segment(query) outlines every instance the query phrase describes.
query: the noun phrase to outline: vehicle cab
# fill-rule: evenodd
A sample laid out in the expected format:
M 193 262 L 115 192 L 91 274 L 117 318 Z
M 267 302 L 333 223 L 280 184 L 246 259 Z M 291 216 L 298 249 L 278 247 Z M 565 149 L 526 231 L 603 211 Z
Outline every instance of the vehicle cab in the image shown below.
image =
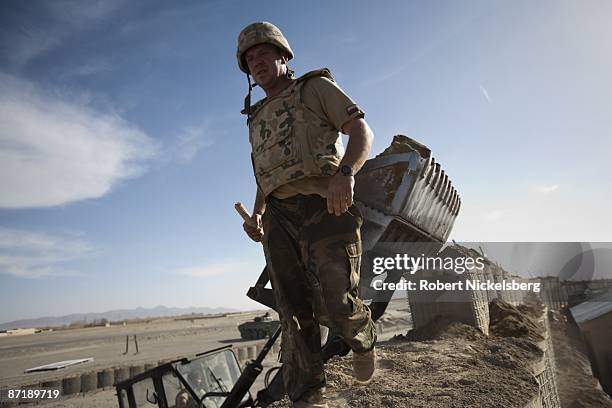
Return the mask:
M 116 385 L 117 395 L 120 408 L 154 408 L 227 408 L 224 403 L 241 375 L 241 370 L 237 359 L 230 346 L 227 346 L 196 355 L 193 359 L 186 358 L 166 363 L 121 382 Z M 238 407 L 251 406 L 253 402 L 251 395 L 247 392 Z

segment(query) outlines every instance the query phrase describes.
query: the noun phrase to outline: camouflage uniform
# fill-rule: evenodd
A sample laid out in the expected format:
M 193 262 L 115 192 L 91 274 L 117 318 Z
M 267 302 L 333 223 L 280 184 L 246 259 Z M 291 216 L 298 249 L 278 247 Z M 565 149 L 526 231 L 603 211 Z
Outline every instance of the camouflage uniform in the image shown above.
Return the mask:
M 340 335 L 349 345 L 353 351 L 362 352 L 370 350 L 374 345 L 376 334 L 369 309 L 358 297 L 361 248 L 360 229 L 362 218 L 356 206 L 352 206 L 348 211 L 340 216 L 328 213 L 325 199 L 318 195 L 298 195 L 280 200 L 268 195 L 266 211 L 263 216 L 264 234 L 263 243 L 274 295 L 282 326 L 282 343 L 281 348 L 285 388 L 292 400 L 297 400 L 307 390 L 324 386 L 325 378 L 320 353 L 320 340 L 319 323 L 329 327 L 332 334 Z
M 266 198 L 266 209 L 263 215 L 263 244 L 272 287 L 282 327 L 281 361 L 286 391 L 294 402 L 310 391 L 325 386 L 325 377 L 321 355 L 319 323 L 329 327 L 330 333 L 341 336 L 353 351 L 360 353 L 373 349 L 376 339 L 376 333 L 369 308 L 358 298 L 361 248 L 360 227 L 363 220 L 356 205 L 340 216 L 328 213 L 323 191 L 313 194 L 301 194 L 298 187 L 311 180 L 324 180 L 336 174 L 343 154 L 343 149 L 337 126 L 325 117 L 321 118 L 303 103 L 302 90 L 309 79 L 323 77 L 334 83 L 328 70 L 320 70 L 309 73 L 294 81 L 278 95 L 263 100 L 249 108 L 249 139 L 252 146 L 252 162 L 257 183 Z M 239 39 L 238 61 L 241 69 L 246 72 L 242 57 L 240 38 L 264 42 L 267 37 L 249 30 L 249 25 Z M 279 30 L 272 26 L 275 31 L 272 43 L 284 50 L 291 50 Z M 284 193 L 275 198 L 275 190 L 290 185 L 297 186 L 298 193 L 287 197 Z M 349 113 L 357 105 L 349 105 Z

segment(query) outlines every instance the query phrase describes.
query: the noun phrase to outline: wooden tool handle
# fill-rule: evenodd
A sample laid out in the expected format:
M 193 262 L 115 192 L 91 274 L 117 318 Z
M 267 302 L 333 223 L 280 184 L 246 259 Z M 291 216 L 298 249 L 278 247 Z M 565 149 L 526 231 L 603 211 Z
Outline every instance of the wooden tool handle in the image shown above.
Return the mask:
M 239 215 L 241 216 L 246 223 L 252 226 L 255 226 L 248 211 L 245 207 L 241 202 L 236 202 L 234 206 Z

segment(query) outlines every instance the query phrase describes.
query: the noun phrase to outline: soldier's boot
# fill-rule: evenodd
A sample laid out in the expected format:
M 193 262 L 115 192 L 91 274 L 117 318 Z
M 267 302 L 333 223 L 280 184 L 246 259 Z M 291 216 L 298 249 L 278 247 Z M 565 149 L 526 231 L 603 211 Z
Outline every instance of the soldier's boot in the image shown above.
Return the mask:
M 353 356 L 352 360 L 353 364 L 353 373 L 354 379 L 358 382 L 362 384 L 368 384 L 371 380 L 375 372 L 376 368 L 376 352 L 374 347 L 372 350 L 363 353 L 359 353 L 353 352 Z
M 309 392 L 299 400 L 293 403 L 294 408 L 327 408 L 329 407 L 326 401 L 325 393 L 326 389 L 324 387 Z

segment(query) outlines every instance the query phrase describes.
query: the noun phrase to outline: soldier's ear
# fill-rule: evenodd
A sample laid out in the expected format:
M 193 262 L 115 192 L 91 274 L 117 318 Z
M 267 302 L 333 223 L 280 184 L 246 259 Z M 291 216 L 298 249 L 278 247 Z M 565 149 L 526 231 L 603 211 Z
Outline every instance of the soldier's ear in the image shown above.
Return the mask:
M 289 60 L 289 56 L 287 54 L 284 50 L 279 49 L 279 53 L 284 64 L 287 64 Z

